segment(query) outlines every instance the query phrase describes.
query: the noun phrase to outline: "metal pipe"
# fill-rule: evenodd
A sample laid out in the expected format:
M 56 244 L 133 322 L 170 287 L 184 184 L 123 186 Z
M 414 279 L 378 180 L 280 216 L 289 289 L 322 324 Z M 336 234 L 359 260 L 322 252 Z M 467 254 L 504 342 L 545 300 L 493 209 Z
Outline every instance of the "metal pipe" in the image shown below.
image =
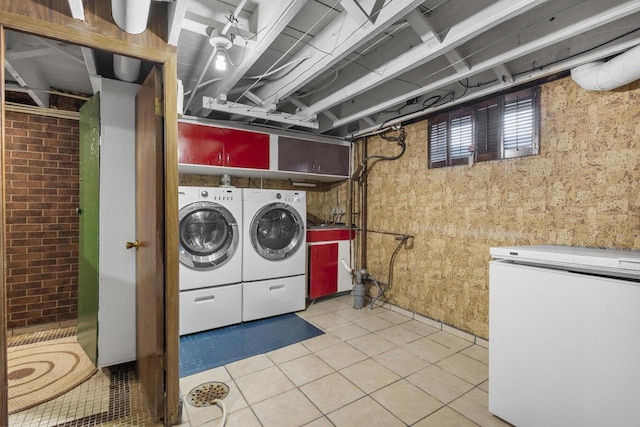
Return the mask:
M 360 212 L 361 222 L 361 227 L 362 231 L 361 236 L 361 269 L 366 269 L 367 261 L 366 254 L 367 256 L 367 238 L 366 234 L 367 228 L 367 193 L 368 189 L 367 176 L 367 168 L 365 162 L 361 175 L 361 193 L 362 191 Z M 368 154 L 367 145 L 367 138 L 365 138 L 363 142 L 363 146 L 362 150 L 363 154 L 363 159 L 366 159 Z
M 188 109 L 202 80 L 210 65 L 218 49 L 214 46 L 212 51 L 206 63 L 205 67 L 203 67 L 202 71 L 195 85 L 187 102 L 184 107 L 185 113 Z

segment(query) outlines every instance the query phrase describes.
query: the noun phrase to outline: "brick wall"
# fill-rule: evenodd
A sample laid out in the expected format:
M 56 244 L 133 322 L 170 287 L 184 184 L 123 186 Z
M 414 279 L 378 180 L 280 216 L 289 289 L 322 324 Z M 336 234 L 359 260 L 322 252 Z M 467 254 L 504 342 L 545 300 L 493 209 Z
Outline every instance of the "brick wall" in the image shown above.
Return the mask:
M 78 217 L 75 212 L 79 199 L 79 121 L 46 117 L 21 113 L 8 112 L 6 119 L 6 148 L 7 280 L 7 319 L 8 329 L 62 321 L 76 318 L 77 304 Z

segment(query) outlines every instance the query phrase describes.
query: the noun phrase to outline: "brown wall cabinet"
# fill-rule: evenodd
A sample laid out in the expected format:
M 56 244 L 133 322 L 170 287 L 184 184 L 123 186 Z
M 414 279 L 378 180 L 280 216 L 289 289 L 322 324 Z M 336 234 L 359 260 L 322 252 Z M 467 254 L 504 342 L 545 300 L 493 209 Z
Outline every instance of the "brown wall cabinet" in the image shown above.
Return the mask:
M 312 141 L 297 139 L 288 137 L 280 136 L 278 140 L 278 170 L 286 171 L 341 176 L 347 177 L 349 174 L 350 150 L 348 146 Z

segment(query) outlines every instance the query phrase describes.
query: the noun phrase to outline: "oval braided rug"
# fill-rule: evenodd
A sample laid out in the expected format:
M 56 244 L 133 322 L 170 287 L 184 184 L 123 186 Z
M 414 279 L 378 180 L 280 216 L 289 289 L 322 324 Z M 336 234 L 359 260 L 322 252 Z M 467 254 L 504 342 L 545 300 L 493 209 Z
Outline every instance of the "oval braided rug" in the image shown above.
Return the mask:
M 77 342 L 75 336 L 27 345 L 7 348 L 7 372 L 9 401 L 9 415 L 32 407 L 55 398 L 65 393 L 90 378 L 97 370 Z

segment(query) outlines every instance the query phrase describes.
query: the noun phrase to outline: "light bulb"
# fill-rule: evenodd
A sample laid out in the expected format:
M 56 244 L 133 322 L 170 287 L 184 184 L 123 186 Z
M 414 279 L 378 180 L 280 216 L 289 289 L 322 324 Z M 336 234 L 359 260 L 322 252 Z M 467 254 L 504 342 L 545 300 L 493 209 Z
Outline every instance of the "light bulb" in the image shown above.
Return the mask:
M 221 71 L 225 71 L 227 66 L 226 49 L 223 47 L 218 47 L 215 56 L 215 69 Z

